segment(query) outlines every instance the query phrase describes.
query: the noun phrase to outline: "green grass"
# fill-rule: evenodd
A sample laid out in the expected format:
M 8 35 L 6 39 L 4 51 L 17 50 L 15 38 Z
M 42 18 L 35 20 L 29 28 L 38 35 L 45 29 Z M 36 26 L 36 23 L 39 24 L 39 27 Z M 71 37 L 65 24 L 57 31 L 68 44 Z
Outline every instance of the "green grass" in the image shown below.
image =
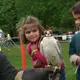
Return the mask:
M 2 51 L 6 53 L 5 54 L 9 57 L 8 58 L 12 65 L 13 65 L 17 68 L 22 68 L 21 55 L 20 46 L 18 45 L 13 45 L 15 46 L 3 47 L 2 46 Z M 66 74 L 67 79 L 65 80 L 75 80 L 75 74 L 76 76 L 75 72 L 75 68 L 72 68 L 74 67 L 70 64 L 68 52 L 69 46 L 70 45 L 66 42 L 61 42 L 62 51 L 62 55 L 64 59 L 65 62 Z M 26 53 L 26 63 L 27 68 L 31 68 L 32 67 L 31 63 L 31 59 L 29 55 Z M 26 52 L 26 50 L 24 51 Z
M 63 43 L 65 42 L 61 43 L 62 49 L 62 55 L 64 59 L 65 63 L 66 73 L 67 80 L 75 80 L 75 68 L 70 64 L 68 52 L 69 46 L 69 44 L 67 42 Z
M 2 51 L 8 56 L 8 58 L 12 65 L 16 67 L 17 68 L 22 68 L 22 59 L 20 47 L 21 46 L 17 45 L 11 46 L 13 45 L 6 47 L 2 47 Z M 26 53 L 25 53 L 26 59 L 26 66 L 27 68 L 31 68 L 31 60 L 30 56 Z M 26 52 L 26 48 L 25 51 Z

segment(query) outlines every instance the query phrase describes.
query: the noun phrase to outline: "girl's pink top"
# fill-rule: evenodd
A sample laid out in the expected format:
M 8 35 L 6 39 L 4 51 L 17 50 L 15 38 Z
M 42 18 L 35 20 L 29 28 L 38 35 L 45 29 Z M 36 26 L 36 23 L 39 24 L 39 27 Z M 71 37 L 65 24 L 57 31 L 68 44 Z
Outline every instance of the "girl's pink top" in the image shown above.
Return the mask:
M 30 56 L 31 56 L 32 60 L 32 64 L 36 64 L 36 63 L 38 60 L 42 62 L 43 64 L 42 63 L 42 68 L 46 67 L 44 66 L 48 64 L 47 63 L 46 59 L 41 53 L 39 49 L 36 50 L 38 51 L 33 54 L 32 55 L 31 45 L 33 44 L 29 43 L 27 47 L 27 51 Z
M 42 68 L 44 68 L 47 64 L 46 58 L 45 58 L 41 53 L 39 49 L 36 53 L 32 54 L 31 45 L 33 44 L 29 43 L 27 47 L 27 51 L 31 57 L 32 59 L 32 64 L 36 64 L 39 59 L 43 64 L 42 63 Z M 64 69 L 65 67 L 64 60 L 62 60 L 61 67 L 61 69 Z

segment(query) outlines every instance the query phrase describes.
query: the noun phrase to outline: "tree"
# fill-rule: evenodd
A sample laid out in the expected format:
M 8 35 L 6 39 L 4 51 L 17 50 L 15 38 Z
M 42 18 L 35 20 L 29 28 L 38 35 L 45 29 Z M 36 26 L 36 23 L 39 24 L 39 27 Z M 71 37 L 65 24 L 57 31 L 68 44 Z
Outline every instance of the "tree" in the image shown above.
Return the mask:
M 17 18 L 15 5 L 15 1 L 13 0 L 3 0 L 2 3 L 2 5 L 0 11 L 1 17 L 0 18 L 0 22 L 1 30 L 2 28 L 4 32 L 9 33 L 12 35 L 10 36 L 16 35 L 16 27 L 15 26 L 17 22 Z M 15 31 L 15 32 L 14 33 L 14 31 Z

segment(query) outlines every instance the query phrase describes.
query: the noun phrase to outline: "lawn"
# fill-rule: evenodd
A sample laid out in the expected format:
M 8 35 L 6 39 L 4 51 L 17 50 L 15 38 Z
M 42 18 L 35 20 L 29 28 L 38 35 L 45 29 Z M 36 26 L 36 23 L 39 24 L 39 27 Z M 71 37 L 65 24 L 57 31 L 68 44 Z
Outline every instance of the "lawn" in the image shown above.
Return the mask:
M 61 43 L 62 49 L 62 54 L 65 62 L 66 74 L 67 80 L 75 80 L 75 68 L 70 64 L 69 57 L 68 53 L 69 45 L 66 41 L 66 43 L 64 42 Z
M 2 51 L 6 53 L 5 54 L 9 57 L 8 58 L 12 65 L 13 65 L 17 68 L 22 68 L 21 56 L 20 47 L 20 46 L 16 44 L 17 45 L 13 45 L 6 47 L 2 47 Z M 75 80 L 75 68 L 72 68 L 74 67 L 70 64 L 69 59 L 68 52 L 69 44 L 66 42 L 61 42 L 62 51 L 62 55 L 63 57 L 65 62 L 66 74 L 67 79 L 65 80 Z M 31 68 L 32 64 L 31 66 L 31 61 L 30 57 L 27 53 L 25 49 L 26 55 L 26 64 L 27 68 Z

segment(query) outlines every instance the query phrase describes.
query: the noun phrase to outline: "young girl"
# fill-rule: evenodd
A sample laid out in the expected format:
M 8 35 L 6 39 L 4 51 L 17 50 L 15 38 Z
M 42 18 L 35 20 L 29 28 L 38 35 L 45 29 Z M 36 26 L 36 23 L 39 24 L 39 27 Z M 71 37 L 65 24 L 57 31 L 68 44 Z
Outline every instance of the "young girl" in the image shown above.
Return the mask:
M 41 35 L 43 34 L 44 30 L 44 29 L 41 25 L 38 19 L 34 17 L 30 16 L 28 16 L 25 20 L 23 24 L 23 28 L 22 26 L 23 31 L 21 37 L 23 43 L 27 43 L 28 40 L 29 42 L 29 43 L 27 47 L 27 51 L 30 55 L 32 59 L 32 62 L 33 68 L 45 68 L 45 67 L 47 64 L 46 58 L 42 55 L 41 56 L 40 49 L 40 43 Z M 59 80 L 65 80 L 65 75 L 64 70 L 61 72 L 61 79 Z M 64 67 L 64 63 L 63 62 L 61 67 L 63 68 Z M 62 79 L 63 77 L 64 79 Z
M 40 67 L 44 68 L 45 66 L 46 64 L 47 66 L 47 62 L 44 56 L 41 55 L 39 48 L 40 40 L 42 32 L 43 34 L 44 29 L 40 24 L 38 20 L 38 19 L 35 18 L 31 16 L 29 16 L 25 19 L 22 29 L 23 27 L 22 37 L 21 35 L 23 43 L 27 43 L 27 40 L 30 42 L 27 47 L 27 51 L 31 57 L 32 58 L 32 62 L 33 68 L 40 68 Z

